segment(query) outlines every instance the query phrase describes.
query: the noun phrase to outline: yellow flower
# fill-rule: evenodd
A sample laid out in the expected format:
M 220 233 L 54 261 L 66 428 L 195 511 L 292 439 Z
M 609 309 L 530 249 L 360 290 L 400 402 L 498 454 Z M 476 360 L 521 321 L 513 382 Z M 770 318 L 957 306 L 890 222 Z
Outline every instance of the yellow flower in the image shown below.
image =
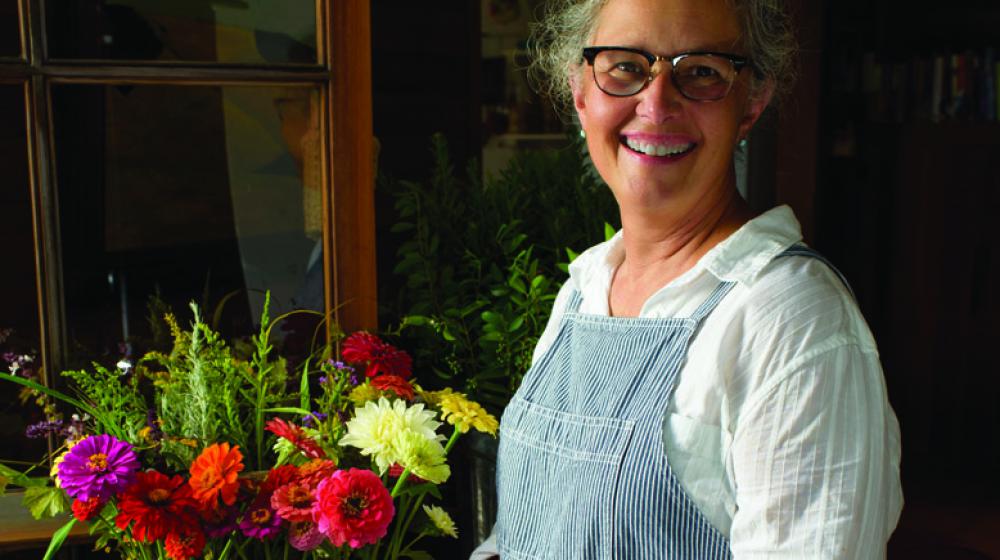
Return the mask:
M 62 487 L 58 476 L 59 466 L 63 461 L 65 457 L 79 441 L 74 439 L 67 439 L 65 443 L 66 448 L 64 452 L 54 459 L 50 472 L 50 477 L 54 480 L 56 487 Z
M 380 398 L 377 403 L 369 401 L 363 407 L 355 408 L 355 416 L 346 423 L 347 433 L 338 443 L 342 446 L 351 446 L 360 448 L 362 455 L 372 456 L 381 473 L 385 472 L 391 465 L 400 461 L 400 450 L 397 440 L 402 441 L 401 436 L 408 432 L 412 432 L 428 440 L 441 442 L 444 438 L 436 433 L 436 428 L 442 424 L 434 420 L 435 412 L 424 409 L 423 404 L 417 404 L 407 407 L 406 402 L 400 399 L 390 402 L 384 398 Z
M 447 512 L 438 506 L 432 506 L 422 505 L 423 509 L 434 525 L 442 534 L 450 536 L 454 538 L 459 538 L 455 524 Z
M 445 464 L 445 450 L 438 439 L 429 439 L 422 434 L 411 431 L 400 433 L 393 443 L 397 453 L 397 462 L 413 474 L 435 484 L 440 484 L 446 481 L 450 475 L 450 467 Z
M 378 389 L 372 387 L 368 381 L 354 388 L 347 397 L 356 407 L 364 407 L 366 403 L 377 400 L 382 396 L 382 392 Z
M 467 433 L 471 427 L 481 432 L 496 436 L 499 425 L 497 420 L 477 403 L 468 399 L 463 393 L 449 392 L 441 395 L 438 405 L 442 412 L 442 419 L 455 426 L 463 433 Z
M 438 406 L 444 397 L 455 394 L 451 388 L 446 388 L 439 391 L 426 391 L 418 385 L 415 385 L 415 393 L 426 403 L 431 406 Z

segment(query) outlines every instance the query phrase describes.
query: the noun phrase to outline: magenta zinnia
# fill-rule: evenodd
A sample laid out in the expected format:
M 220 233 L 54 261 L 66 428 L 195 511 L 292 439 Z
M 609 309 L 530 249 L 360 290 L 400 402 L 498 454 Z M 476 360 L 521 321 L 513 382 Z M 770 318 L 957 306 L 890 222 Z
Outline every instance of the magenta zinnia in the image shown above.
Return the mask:
M 58 468 L 58 481 L 68 495 L 82 501 L 87 501 L 94 496 L 104 501 L 128 487 L 135 478 L 140 465 L 131 445 L 106 434 L 87 437 L 74 446 L 64 457 Z
M 342 356 L 345 361 L 366 365 L 365 374 L 368 378 L 382 374 L 396 375 L 405 379 L 410 377 L 412 368 L 412 358 L 405 352 L 396 348 L 368 332 L 356 332 L 343 341 Z
M 240 529 L 245 536 L 261 540 L 269 539 L 277 536 L 281 528 L 282 519 L 276 515 L 275 511 L 271 508 L 270 504 L 262 500 L 257 500 L 246 511 L 239 525 Z
M 315 492 L 316 501 L 314 515 L 319 531 L 326 535 L 336 547 L 346 544 L 353 548 L 359 548 L 365 545 L 374 543 L 384 536 L 395 512 L 392 498 L 378 476 L 371 471 L 351 468 L 347 470 L 338 470 L 320 483 Z

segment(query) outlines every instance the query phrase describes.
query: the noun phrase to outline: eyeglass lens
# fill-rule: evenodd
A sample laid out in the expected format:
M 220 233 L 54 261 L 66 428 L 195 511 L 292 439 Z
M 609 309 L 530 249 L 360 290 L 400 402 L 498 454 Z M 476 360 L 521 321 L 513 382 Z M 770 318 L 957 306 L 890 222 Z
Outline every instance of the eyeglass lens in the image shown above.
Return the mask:
M 690 99 L 701 100 L 715 100 L 723 98 L 728 92 L 735 77 L 736 73 L 731 61 L 722 57 L 706 55 L 689 55 L 680 59 L 672 69 L 672 80 L 681 93 Z M 647 83 L 651 70 L 648 59 L 641 54 L 628 51 L 611 49 L 599 52 L 595 58 L 593 68 L 596 81 L 601 90 L 613 96 L 628 96 L 639 92 Z

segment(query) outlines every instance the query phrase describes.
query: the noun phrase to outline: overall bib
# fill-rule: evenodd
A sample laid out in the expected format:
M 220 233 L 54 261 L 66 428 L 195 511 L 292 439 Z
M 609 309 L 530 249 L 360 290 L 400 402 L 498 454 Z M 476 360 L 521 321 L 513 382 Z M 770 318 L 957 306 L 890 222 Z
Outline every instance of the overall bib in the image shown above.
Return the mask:
M 578 291 L 572 294 L 554 343 L 527 373 L 522 385 L 502 415 L 497 471 L 499 510 L 496 528 L 497 542 L 502 560 L 543 559 L 730 559 L 729 541 L 709 523 L 681 487 L 668 462 L 663 439 L 664 421 L 678 372 L 684 364 L 690 341 L 704 319 L 736 284 L 723 281 L 689 318 L 621 318 L 577 313 L 582 298 Z M 797 255 L 819 257 L 812 250 L 797 245 L 778 256 Z

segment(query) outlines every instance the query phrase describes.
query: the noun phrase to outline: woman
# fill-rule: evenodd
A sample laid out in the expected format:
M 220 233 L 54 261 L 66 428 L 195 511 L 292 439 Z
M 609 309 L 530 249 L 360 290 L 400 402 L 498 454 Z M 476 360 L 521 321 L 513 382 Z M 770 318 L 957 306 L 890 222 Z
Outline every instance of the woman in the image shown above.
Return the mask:
M 595 0 L 558 3 L 547 24 L 556 31 L 547 62 L 556 89 L 564 85 L 583 130 L 592 160 L 620 205 L 622 229 L 614 238 L 585 252 L 573 263 L 525 381 L 503 415 L 497 473 L 499 513 L 494 535 L 473 557 L 530 558 L 881 558 L 901 508 L 898 423 L 889 407 L 874 341 L 848 289 L 833 269 L 802 245 L 798 224 L 788 207 L 753 216 L 736 191 L 733 154 L 780 86 L 787 86 L 793 43 L 780 0 Z

